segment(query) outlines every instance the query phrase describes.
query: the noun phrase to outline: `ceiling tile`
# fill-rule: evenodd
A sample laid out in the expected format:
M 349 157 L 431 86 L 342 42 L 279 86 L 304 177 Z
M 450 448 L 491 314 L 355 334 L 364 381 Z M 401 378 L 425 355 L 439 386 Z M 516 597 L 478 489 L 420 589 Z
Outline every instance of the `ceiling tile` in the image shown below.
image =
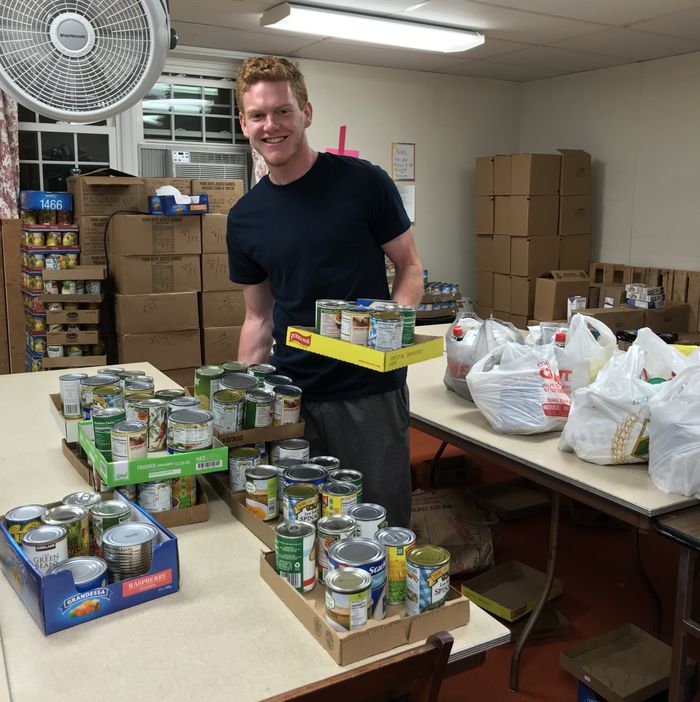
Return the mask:
M 700 39 L 700 7 L 697 8 L 660 17 L 656 19 L 635 23 L 631 28 L 642 31 L 655 32 L 672 36 L 693 39 Z
M 170 16 L 174 26 L 182 22 L 188 22 L 215 27 L 230 27 L 239 29 L 260 30 L 260 18 L 270 2 L 259 2 L 255 0 L 170 0 Z
M 534 66 L 540 66 L 560 69 L 564 72 L 590 70 L 622 64 L 630 62 L 624 58 L 586 52 L 542 46 L 536 46 L 493 57 L 488 61 Z
M 532 46 L 533 45 L 520 42 L 514 42 L 496 39 L 488 37 L 484 44 L 469 50 L 462 55 L 471 59 L 481 59 L 502 54 L 507 53 Z
M 512 64 L 501 64 L 485 61 L 471 61 L 441 69 L 439 72 L 445 74 L 521 82 L 551 77 L 563 74 L 566 70 L 536 66 L 532 66 Z

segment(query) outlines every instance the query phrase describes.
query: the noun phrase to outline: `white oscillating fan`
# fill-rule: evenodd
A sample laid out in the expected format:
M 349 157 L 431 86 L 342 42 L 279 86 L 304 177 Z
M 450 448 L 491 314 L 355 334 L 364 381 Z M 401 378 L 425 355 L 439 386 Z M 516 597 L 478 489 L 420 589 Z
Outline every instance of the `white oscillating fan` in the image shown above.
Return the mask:
M 168 49 L 174 48 L 177 38 L 170 26 L 166 0 L 0 0 L 0 88 L 26 107 L 53 119 L 72 122 L 95 122 L 122 111 L 139 101 L 158 79 L 163 69 Z

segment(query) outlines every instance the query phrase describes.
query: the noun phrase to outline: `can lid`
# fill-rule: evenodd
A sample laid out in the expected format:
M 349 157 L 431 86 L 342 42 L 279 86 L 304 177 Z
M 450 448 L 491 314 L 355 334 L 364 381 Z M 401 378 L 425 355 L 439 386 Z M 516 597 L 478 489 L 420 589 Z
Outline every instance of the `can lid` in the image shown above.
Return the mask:
M 310 444 L 308 440 L 301 438 L 294 438 L 290 439 L 286 439 L 279 442 L 278 447 L 290 450 L 294 449 L 296 450 L 309 448 Z
M 331 481 L 326 482 L 323 488 L 323 493 L 333 496 L 348 496 L 357 494 L 357 487 L 354 483 L 345 481 L 329 480 Z
M 265 383 L 272 385 L 291 385 L 293 381 L 291 377 L 285 375 L 279 374 L 269 374 L 265 379 Z
M 346 300 L 328 299 L 317 299 L 316 302 L 316 307 L 331 306 L 345 306 L 349 304 Z
M 91 419 L 107 418 L 119 416 L 126 417 L 125 409 L 118 407 L 104 407 L 106 408 L 93 409 L 91 413 Z
M 317 456 L 310 459 L 308 463 L 316 464 L 324 467 L 328 469 L 336 469 L 340 467 L 340 461 L 338 458 L 331 456 Z
M 370 312 L 368 307 L 360 305 L 348 305 L 343 308 L 343 313 L 347 312 L 348 313 L 360 314 L 368 316 Z
M 349 514 L 359 521 L 369 521 L 377 519 L 383 519 L 386 515 L 386 511 L 384 507 L 380 505 L 372 503 L 363 503 L 352 507 L 348 511 Z
M 411 529 L 400 527 L 387 527 L 380 530 L 375 534 L 374 539 L 383 545 L 392 547 L 405 546 L 416 542 L 416 534 Z
M 352 482 L 363 479 L 363 476 L 361 472 L 353 469 L 337 468 L 329 472 L 329 479 L 336 481 L 348 481 Z
M 450 555 L 446 549 L 435 545 L 422 545 L 411 549 L 407 555 L 407 559 L 419 566 L 432 566 L 437 567 L 449 563 Z
M 66 528 L 56 525 L 44 525 L 31 529 L 22 536 L 22 544 L 35 546 L 52 543 L 63 538 L 67 533 Z
M 255 402 L 270 402 L 274 400 L 274 394 L 272 391 L 262 388 L 255 388 L 247 391 L 245 396 L 247 401 L 248 400 Z
M 341 593 L 354 593 L 369 589 L 372 582 L 372 577 L 368 572 L 359 568 L 350 567 L 348 568 L 337 568 L 330 571 L 324 576 L 324 580 L 326 587 Z
M 37 504 L 32 504 L 28 505 L 24 505 L 9 509 L 5 516 L 7 520 L 22 521 L 40 518 L 47 513 L 47 509 L 45 506 Z
M 262 363 L 257 363 L 249 365 L 249 372 L 256 372 L 268 374 L 274 374 L 277 369 L 274 365 L 270 364 Z
M 64 571 L 71 571 L 76 586 L 80 585 L 95 579 L 107 572 L 107 564 L 105 560 L 101 558 L 93 556 L 77 556 L 63 561 L 53 566 L 47 571 L 46 575 L 49 575 Z
M 140 400 L 136 403 L 136 407 L 153 408 L 163 408 L 167 406 L 167 402 L 165 399 L 161 399 L 153 397 L 148 397 L 150 398 Z
M 354 518 L 347 515 L 327 515 L 327 516 L 320 518 L 317 523 L 317 529 L 329 532 L 344 532 L 355 527 L 357 522 Z
M 163 399 L 169 401 L 174 399 L 184 397 L 184 390 L 175 388 L 167 388 L 155 391 L 154 396 L 159 399 Z
M 297 386 L 285 384 L 283 385 L 276 385 L 274 388 L 274 395 L 281 395 L 287 397 L 300 397 L 302 394 L 302 389 Z
M 147 426 L 144 422 L 136 420 L 131 421 L 126 421 L 120 422 L 116 424 L 112 427 L 112 432 L 123 433 L 130 433 L 141 432 L 146 430 Z
M 372 539 L 357 537 L 353 537 L 347 539 L 336 541 L 328 547 L 327 553 L 328 557 L 331 562 L 350 566 L 357 565 L 367 565 L 385 560 L 385 551 L 384 547 Z
M 120 500 L 107 500 L 93 506 L 91 512 L 99 517 L 117 516 L 130 513 L 131 509 L 129 504 Z
M 253 447 L 238 447 L 229 450 L 229 455 L 235 458 L 246 459 L 250 459 L 259 458 L 261 454 L 260 449 Z
M 158 530 L 153 526 L 149 524 L 140 522 L 129 522 L 113 526 L 103 532 L 102 542 L 108 546 L 119 547 L 133 546 L 145 544 L 156 539 L 158 535 Z
M 173 411 L 170 416 L 170 422 L 187 424 L 196 423 L 208 423 L 213 422 L 213 414 L 208 411 L 196 408 L 187 408 Z
M 102 374 L 104 375 L 87 376 L 81 379 L 81 385 L 93 387 L 97 387 L 103 385 L 107 385 L 116 383 L 118 381 L 118 377 L 116 375 L 112 375 Z
M 279 523 L 275 529 L 276 535 L 283 537 L 298 537 L 296 538 L 307 537 L 316 533 L 316 527 L 311 522 L 296 521 Z
M 285 479 L 294 482 L 305 482 L 323 480 L 327 480 L 327 470 L 321 466 L 307 463 L 301 463 L 288 467 L 283 474 Z
M 81 380 L 89 376 L 85 373 L 70 373 L 59 376 L 59 381 L 70 381 Z M 104 369 L 105 371 L 108 369 Z
M 235 404 L 241 402 L 245 397 L 244 391 L 240 390 L 225 388 L 215 392 L 213 396 L 213 400 L 219 403 L 228 403 Z
M 278 470 L 273 466 L 264 464 L 260 464 L 246 470 L 245 473 L 246 478 L 255 479 L 269 479 L 278 476 Z
M 195 376 L 200 376 L 212 378 L 217 378 L 222 376 L 224 372 L 224 368 L 219 365 L 214 364 L 210 365 L 205 365 L 197 368 L 195 372 Z
M 223 376 L 220 381 L 220 387 L 232 389 L 241 389 L 245 390 L 257 387 L 257 379 L 251 375 L 244 373 L 233 373 Z
M 87 510 L 77 505 L 72 505 L 62 504 L 49 509 L 42 517 L 42 521 L 47 524 L 55 525 L 59 524 L 68 523 L 81 519 L 87 515 Z
M 91 491 L 78 491 L 65 496 L 62 500 L 63 504 L 69 505 L 77 505 L 85 508 L 89 508 L 94 505 L 100 502 L 102 498 L 98 493 Z
M 170 400 L 169 405 L 172 407 L 195 407 L 200 405 L 200 401 L 196 398 L 188 396 L 181 396 Z

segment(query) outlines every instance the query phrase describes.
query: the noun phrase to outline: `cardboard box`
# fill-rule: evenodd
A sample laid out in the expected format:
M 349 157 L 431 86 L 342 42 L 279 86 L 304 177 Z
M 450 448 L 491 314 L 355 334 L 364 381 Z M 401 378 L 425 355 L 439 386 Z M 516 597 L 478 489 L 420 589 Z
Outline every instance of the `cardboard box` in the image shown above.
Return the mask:
M 690 307 L 688 303 L 668 302 L 662 309 L 648 309 L 643 311 L 644 317 L 644 324 L 652 329 L 655 333 L 668 332 L 685 332 L 689 331 L 689 327 Z
M 494 233 L 501 235 L 509 235 L 511 230 L 511 211 L 510 207 L 511 200 L 510 196 L 495 196 L 494 221 Z
M 478 305 L 488 308 L 493 308 L 493 272 L 477 271 L 476 276 L 476 301 Z
M 489 318 L 492 315 L 493 309 L 492 305 L 490 306 L 479 304 L 477 303 L 474 307 L 477 316 L 484 320 Z
M 184 366 L 201 366 L 200 334 L 198 329 L 182 331 L 167 331 L 156 333 L 130 334 L 119 334 L 117 338 L 119 363 L 150 362 L 160 370 L 166 370 Z
M 67 190 L 73 194 L 75 215 L 79 217 L 86 217 L 110 215 L 119 211 L 129 210 L 144 212 L 147 208 L 147 202 L 145 185 L 143 180 L 109 168 L 103 168 L 85 175 L 75 176 L 69 176 L 67 180 Z
M 493 272 L 493 237 L 483 236 L 477 236 L 475 243 L 475 262 L 477 271 L 487 272 Z
M 576 149 L 557 149 L 562 154 L 561 163 L 560 195 L 589 195 L 591 192 L 591 155 L 582 150 Z
M 242 291 L 205 291 L 200 294 L 201 300 L 201 313 L 202 327 L 212 327 L 241 326 L 245 319 L 245 303 Z
M 340 360 L 373 370 L 385 372 L 443 355 L 443 338 L 416 334 L 413 345 L 386 352 L 323 336 L 305 328 L 288 326 L 286 340 L 288 346 Z
M 100 309 L 78 309 L 80 310 L 47 311 L 46 320 L 46 324 L 97 324 L 100 320 Z
M 202 253 L 227 253 L 227 215 L 221 214 L 206 214 L 201 217 L 202 243 Z
M 93 345 L 99 343 L 99 335 L 97 331 L 85 331 L 81 332 L 47 332 L 46 337 L 46 341 L 47 345 L 58 345 L 62 346 L 79 345 Z
M 109 216 L 98 216 L 96 217 L 80 217 L 75 220 L 79 227 L 80 259 L 83 264 L 106 264 L 105 241 L 105 228 L 109 220 Z
M 527 318 L 531 318 L 534 310 L 536 285 L 537 279 L 515 276 L 511 276 L 510 297 L 510 304 L 509 308 L 511 316 L 515 315 Z
M 559 242 L 559 261 L 558 265 L 560 269 L 580 269 L 587 270 L 589 267 L 590 234 L 583 234 L 581 235 L 561 236 L 557 237 Z
M 560 243 L 558 237 L 512 237 L 510 245 L 510 273 L 517 276 L 535 278 L 542 274 L 559 268 L 559 257 Z
M 606 309 L 598 308 L 582 310 L 581 313 L 595 318 L 604 323 L 614 332 L 622 330 L 628 330 L 638 329 L 645 326 L 644 311 L 625 306 L 620 306 Z
M 44 357 L 42 360 L 42 370 L 77 368 L 97 366 L 105 366 L 107 363 L 107 355 L 87 355 L 89 356 L 69 357 L 71 356 L 57 357 Z
M 509 320 L 517 329 L 525 331 L 527 327 L 528 317 L 527 315 L 518 315 L 510 312 L 509 316 Z
M 3 261 L 2 250 L 0 247 L 0 374 L 8 374 L 10 371 L 9 348 L 9 337 L 7 321 L 5 290 L 5 280 L 3 268 Z
M 510 218 L 509 233 L 514 236 L 555 236 L 557 232 L 559 197 L 544 195 L 540 196 L 510 196 Z
M 494 194 L 494 157 L 477 157 L 475 163 L 475 196 L 490 196 Z
M 129 256 L 114 255 L 110 260 L 116 291 L 122 294 L 141 294 L 198 291 L 202 288 L 200 256 L 195 254 L 175 255 Z
M 573 296 L 583 296 L 587 298 L 589 290 L 589 279 L 587 273 L 583 270 L 563 270 L 554 270 L 537 278 L 535 297 L 534 318 L 541 321 L 552 321 L 567 318 L 567 298 Z
M 243 195 L 244 188 L 242 180 L 228 179 L 193 179 L 191 182 L 191 191 L 196 194 L 205 193 L 209 196 L 209 213 L 228 214 L 231 208 Z
M 545 574 L 520 562 L 510 560 L 468 580 L 462 584 L 461 592 L 480 607 L 508 621 L 514 621 L 534 610 L 545 585 Z M 548 595 L 548 601 L 562 593 L 562 582 L 555 577 Z
M 493 304 L 494 308 L 500 311 L 510 311 L 511 295 L 511 279 L 509 275 L 497 274 L 496 272 L 493 277 Z
M 275 554 L 262 552 L 260 560 L 260 573 L 262 578 L 279 598 L 288 607 L 307 630 L 339 665 L 346 665 L 405 644 L 422 641 L 432 634 L 442 630 L 449 630 L 466 625 L 469 620 L 469 601 L 452 588 L 443 607 L 407 617 L 404 605 L 388 605 L 385 619 L 381 621 L 371 620 L 363 628 L 348 632 L 339 633 L 325 621 L 325 588 L 318 586 L 308 593 L 302 594 L 296 591 L 287 580 L 279 576 L 276 571 Z
M 527 480 L 520 478 L 509 480 L 477 486 L 474 490 L 475 498 L 478 506 L 482 509 L 495 514 L 501 519 L 506 521 L 520 519 L 549 510 L 549 501 L 544 490 L 537 485 Z
M 191 186 L 191 180 L 186 178 L 145 177 L 141 179 L 144 181 L 146 196 L 155 196 L 158 188 L 162 186 L 171 186 L 177 189 L 182 195 L 189 195 L 192 193 Z
M 116 214 L 109 225 L 109 243 L 110 255 L 115 254 L 130 256 L 185 254 L 201 254 L 201 235 L 200 218 L 191 216 L 175 217 L 142 215 Z
M 202 290 L 206 291 L 225 290 L 229 291 L 243 289 L 240 284 L 232 282 L 229 277 L 229 266 L 227 254 L 203 254 L 201 263 L 202 271 Z
M 238 348 L 242 326 L 222 326 L 218 327 L 206 327 L 202 329 L 202 346 L 203 362 L 206 364 L 219 364 L 228 360 L 236 359 L 238 355 Z
M 129 503 L 131 507 L 131 521 L 145 522 L 156 527 L 158 531 L 158 542 L 153 546 L 151 567 L 147 574 L 119 582 L 104 585 L 82 593 L 77 592 L 70 572 L 63 572 L 42 576 L 9 532 L 4 516 L 0 520 L 0 543 L 5 556 L 0 561 L 0 566 L 5 576 L 43 633 L 47 635 L 159 597 L 175 593 L 179 588 L 178 550 L 176 537 L 137 505 L 118 493 L 110 497 Z M 86 612 L 84 606 L 88 602 L 92 605 Z M 55 501 L 46 507 L 61 504 Z
M 666 296 L 675 302 L 687 302 L 689 275 L 688 271 L 679 271 L 677 270 L 673 272 L 673 287 L 672 291 L 666 291 Z
M 561 166 L 561 156 L 552 154 L 516 154 L 511 157 L 511 195 L 554 195 L 559 194 Z
M 106 270 L 104 266 L 100 265 L 82 265 L 76 266 L 69 269 L 53 270 L 44 270 L 41 275 L 43 280 L 104 280 L 106 276 Z M 59 297 L 67 300 L 76 296 L 69 296 L 59 295 Z
M 511 155 L 496 155 L 494 159 L 494 193 L 497 195 L 511 195 Z
M 668 689 L 671 666 L 671 647 L 632 624 L 626 624 L 615 630 L 576 644 L 560 653 L 560 663 L 562 667 L 609 702 L 642 702 Z M 692 671 L 694 665 L 688 658 L 687 673 Z
M 510 272 L 511 248 L 512 237 L 503 235 L 494 235 L 493 240 L 492 258 L 493 264 L 493 272 L 508 275 Z
M 617 307 L 625 304 L 626 298 L 625 286 L 622 284 L 604 284 L 600 289 L 599 306 L 604 308 L 611 307 Z
M 62 405 L 60 393 L 49 394 L 49 411 L 60 431 L 65 441 L 74 444 L 78 442 L 78 424 L 81 418 L 71 419 L 67 419 L 63 417 L 62 409 Z
M 243 446 L 263 442 L 274 442 L 292 438 L 300 438 L 304 436 L 305 428 L 305 422 L 302 420 L 294 424 L 276 425 L 251 429 L 243 429 L 233 433 L 226 434 L 214 433 L 222 445 L 229 447 Z
M 558 233 L 563 236 L 585 234 L 591 234 L 591 200 L 590 195 L 567 195 L 560 197 L 559 210 L 559 224 Z
M 22 257 L 20 249 L 22 242 L 22 226 L 20 220 L 0 220 L 0 234 L 2 245 L 2 262 L 4 273 L 4 281 L 6 286 L 13 285 L 19 286 L 23 284 L 22 267 Z
M 115 329 L 120 334 L 144 334 L 171 331 L 199 330 L 199 320 L 198 297 L 197 292 L 175 292 L 173 293 L 156 293 L 140 295 L 115 294 Z
M 588 300 L 587 308 L 596 308 L 600 307 L 600 296 L 602 288 L 602 284 L 594 284 L 589 287 Z
M 168 369 L 165 374 L 172 380 L 174 384 L 184 388 L 192 385 L 194 381 L 196 367 L 189 367 L 188 368 Z
M 494 218 L 495 198 L 492 196 L 478 196 L 475 198 L 474 213 L 474 232 L 478 235 L 490 235 L 494 233 Z

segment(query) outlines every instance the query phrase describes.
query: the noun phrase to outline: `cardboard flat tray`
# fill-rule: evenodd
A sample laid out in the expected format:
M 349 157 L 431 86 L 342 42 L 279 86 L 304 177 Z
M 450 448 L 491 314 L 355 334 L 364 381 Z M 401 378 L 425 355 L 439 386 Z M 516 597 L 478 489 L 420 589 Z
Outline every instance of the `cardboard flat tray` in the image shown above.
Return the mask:
M 534 610 L 545 584 L 545 574 L 518 561 L 509 561 L 464 582 L 461 588 L 461 592 L 480 607 L 510 622 L 514 621 Z M 562 593 L 562 585 L 559 579 L 555 577 L 548 598 L 550 600 Z
M 287 330 L 286 342 L 288 346 L 336 359 L 381 372 L 391 371 L 408 365 L 442 356 L 444 341 L 442 337 L 435 337 L 417 334 L 413 345 L 392 351 L 384 352 L 348 342 L 323 336 L 305 328 L 289 326 Z
M 90 356 L 80 356 L 72 357 L 66 356 L 54 358 L 44 357 L 42 360 L 42 367 L 45 369 L 50 369 L 71 368 L 93 366 L 102 366 L 106 365 L 107 361 L 106 355 L 94 355 Z
M 580 643 L 560 653 L 560 663 L 562 667 L 609 702 L 640 702 L 667 689 L 669 683 L 671 652 L 671 647 L 632 624 L 627 624 L 613 631 Z M 687 664 L 690 673 L 695 664 L 688 659 Z
M 514 479 L 491 484 L 479 486 L 473 489 L 478 506 L 485 510 L 492 512 L 504 520 L 518 519 L 539 513 L 548 508 L 549 504 L 546 494 L 542 489 L 525 479 Z
M 305 429 L 305 424 L 303 420 L 298 423 L 256 428 L 254 429 L 245 429 L 237 432 L 226 434 L 216 433 L 216 436 L 222 444 L 228 447 L 233 447 L 261 442 L 278 441 L 291 438 L 298 438 L 303 437 Z
M 546 603 L 538 619 L 529 635 L 528 640 L 538 640 L 561 636 L 566 636 L 570 630 L 570 626 L 568 621 L 551 603 Z M 511 640 L 516 642 L 519 638 L 529 619 L 529 615 L 514 622 L 503 621 L 503 623 L 511 632 Z
M 381 621 L 372 620 L 363 628 L 350 632 L 338 632 L 325 621 L 325 589 L 319 584 L 309 593 L 301 594 L 276 572 L 275 554 L 271 552 L 261 552 L 260 563 L 260 572 L 263 579 L 327 652 L 340 665 L 346 665 L 405 644 L 423 641 L 430 635 L 439 631 L 454 629 L 467 624 L 469 620 L 469 600 L 452 589 L 443 607 L 409 617 L 401 605 L 388 606 L 385 618 Z

